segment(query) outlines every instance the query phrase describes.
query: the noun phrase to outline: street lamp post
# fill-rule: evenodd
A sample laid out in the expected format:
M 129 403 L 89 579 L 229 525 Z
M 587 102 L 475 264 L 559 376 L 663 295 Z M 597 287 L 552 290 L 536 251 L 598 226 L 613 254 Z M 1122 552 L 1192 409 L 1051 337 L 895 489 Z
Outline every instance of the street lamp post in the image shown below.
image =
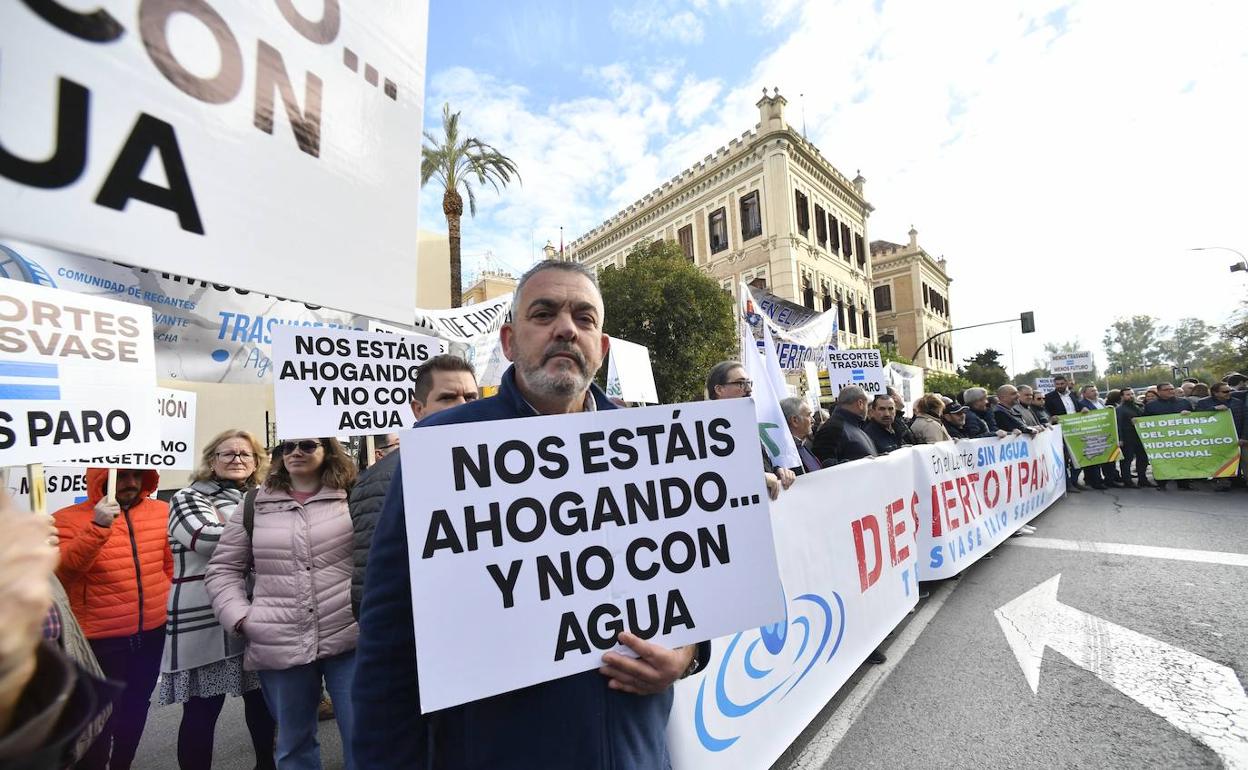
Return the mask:
M 1238 256 L 1241 261 L 1237 264 L 1232 264 L 1229 268 L 1231 272 L 1243 271 L 1248 273 L 1248 260 L 1242 252 L 1232 248 L 1221 246 L 1208 246 L 1204 247 L 1195 247 L 1188 250 L 1195 251 L 1218 250 L 1231 252 Z

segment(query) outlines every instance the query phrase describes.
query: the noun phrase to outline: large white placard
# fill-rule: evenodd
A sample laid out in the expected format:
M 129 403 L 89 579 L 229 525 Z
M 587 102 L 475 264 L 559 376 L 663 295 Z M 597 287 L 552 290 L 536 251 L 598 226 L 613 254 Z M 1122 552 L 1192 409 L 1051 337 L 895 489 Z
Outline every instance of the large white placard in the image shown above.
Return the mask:
M 0 234 L 57 247 L 402 322 L 410 321 L 414 295 L 428 0 L 373 0 L 363 3 L 221 0 L 169 3 L 116 0 L 98 9 L 78 3 L 73 11 L 57 3 L 4 3 L 0 15 L 4 38 L 0 132 L 9 161 L 0 165 Z
M 156 381 L 150 309 L 0 278 L 0 466 L 62 460 L 67 453 L 114 454 L 159 450 L 159 429 L 154 408 Z
M 1062 355 L 1051 360 L 1049 367 L 1050 371 L 1053 375 L 1086 372 L 1090 372 L 1094 370 L 1092 354 L 1086 351 L 1082 351 Z
M 197 393 L 167 388 L 156 388 L 155 407 L 159 418 L 160 445 L 158 451 L 128 453 L 78 458 L 54 463 L 58 467 L 74 468 L 97 467 L 166 470 L 194 470 L 197 464 L 196 425 L 196 413 Z
M 44 466 L 44 491 L 45 511 L 51 513 L 86 500 L 88 493 L 85 468 L 74 468 L 66 469 Z M 9 468 L 8 491 L 14 506 L 19 510 L 25 511 L 32 510 L 33 504 L 30 495 L 30 486 L 26 467 Z
M 294 438 L 382 433 L 409 427 L 414 419 L 409 406 L 419 367 L 439 352 L 439 340 L 422 335 L 283 327 L 273 333 L 274 387 L 278 438 Z
M 904 452 L 845 464 L 804 475 L 771 506 L 775 543 L 787 610 L 783 621 L 713 640 L 711 660 L 699 674 L 677 683 L 668 729 L 673 766 L 682 770 L 710 768 L 767 768 L 781 755 L 867 657 L 917 603 L 916 499 L 911 485 L 913 458 Z
M 644 346 L 613 337 L 610 340 L 609 363 L 607 382 L 607 395 L 615 398 L 619 398 L 626 402 L 654 404 L 659 403 L 648 349 Z
M 834 397 L 846 386 L 853 385 L 862 388 L 870 400 L 873 396 L 886 393 L 886 381 L 880 351 L 872 349 L 862 350 L 840 350 L 828 352 L 828 368 L 831 391 Z
M 885 371 L 888 383 L 901 395 L 907 410 L 912 410 L 914 402 L 924 394 L 925 380 L 924 370 L 920 367 L 890 361 Z
M 571 415 L 428 427 L 402 434 L 403 445 L 422 449 L 401 454 L 422 709 L 430 711 L 596 668 L 621 629 L 672 648 L 778 620 L 784 613 L 752 404 L 746 398 Z

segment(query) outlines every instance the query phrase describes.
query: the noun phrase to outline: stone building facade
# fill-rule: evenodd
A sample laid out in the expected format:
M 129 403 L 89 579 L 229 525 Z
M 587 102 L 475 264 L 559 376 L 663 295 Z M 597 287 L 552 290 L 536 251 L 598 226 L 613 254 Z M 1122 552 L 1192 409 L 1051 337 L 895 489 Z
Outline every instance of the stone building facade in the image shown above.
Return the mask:
M 934 258 L 918 245 L 916 230 L 912 227 L 909 232 L 909 242 L 905 245 L 879 240 L 871 242 L 873 305 L 876 312 L 878 336 L 882 342 L 890 338 L 901 355 L 910 356 L 929 336 L 952 328 L 949 300 L 949 279 L 944 257 Z M 956 358 L 953 352 L 951 335 L 945 334 L 923 346 L 913 363 L 929 370 L 951 373 L 956 371 Z
M 757 125 L 568 245 L 566 256 L 598 271 L 610 265 L 623 266 L 626 253 L 638 244 L 663 239 L 680 244 L 687 258 L 736 296 L 740 283 L 761 282 L 773 294 L 816 310 L 838 310 L 838 347 L 857 348 L 875 344 L 876 328 L 871 290 L 872 278 L 867 221 L 873 208 L 864 197 L 865 179 L 860 175 L 851 180 L 831 165 L 818 149 L 785 121 L 785 100 L 777 90 L 770 96 L 764 88 Z

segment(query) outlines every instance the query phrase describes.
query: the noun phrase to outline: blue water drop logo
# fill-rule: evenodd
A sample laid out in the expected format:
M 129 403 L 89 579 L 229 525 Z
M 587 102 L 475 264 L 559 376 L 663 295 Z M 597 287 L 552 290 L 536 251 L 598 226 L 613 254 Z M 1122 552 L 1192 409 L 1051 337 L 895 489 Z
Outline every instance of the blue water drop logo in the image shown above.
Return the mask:
M 211 359 L 217 362 L 224 362 L 228 360 L 230 356 L 229 352 L 224 349 L 217 349 L 211 352 Z

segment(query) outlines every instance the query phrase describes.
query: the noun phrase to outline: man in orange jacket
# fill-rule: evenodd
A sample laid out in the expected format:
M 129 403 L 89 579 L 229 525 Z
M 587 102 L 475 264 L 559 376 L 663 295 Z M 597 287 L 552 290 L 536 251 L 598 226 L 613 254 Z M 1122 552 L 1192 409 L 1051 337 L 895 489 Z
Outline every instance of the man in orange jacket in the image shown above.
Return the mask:
M 105 497 L 107 470 L 94 468 L 87 470 L 88 500 L 54 513 L 59 536 L 60 562 L 56 573 L 66 589 L 72 609 L 106 676 L 126 686 L 105 729 L 76 767 L 125 770 L 131 766 L 145 725 L 150 696 L 158 677 L 164 641 L 167 599 L 174 567 L 167 534 L 168 504 L 150 498 L 160 480 L 155 470 L 118 470 L 115 501 Z

